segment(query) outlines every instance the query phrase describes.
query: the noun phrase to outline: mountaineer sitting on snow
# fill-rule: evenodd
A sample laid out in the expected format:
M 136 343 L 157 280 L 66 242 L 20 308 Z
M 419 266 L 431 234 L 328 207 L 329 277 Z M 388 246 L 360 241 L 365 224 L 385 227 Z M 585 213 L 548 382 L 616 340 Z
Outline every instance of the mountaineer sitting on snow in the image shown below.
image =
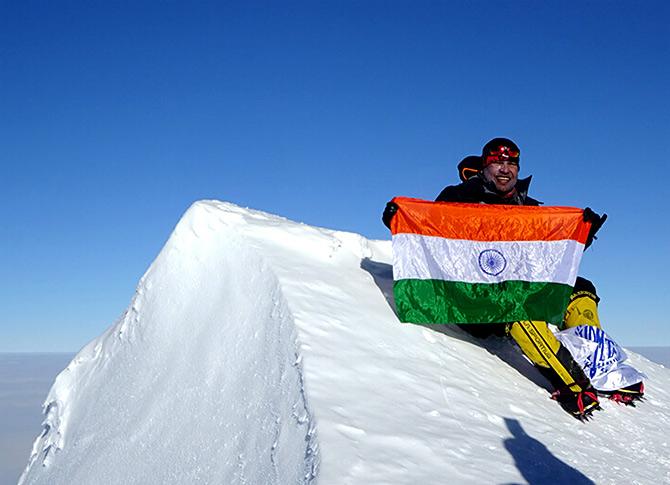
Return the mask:
M 610 377 L 604 391 L 594 389 L 592 381 L 584 372 L 584 367 L 592 379 L 600 379 L 600 383 L 608 378 L 597 374 L 596 363 L 591 370 L 588 362 L 579 364 L 572 355 L 579 352 L 573 345 L 568 348 L 561 342 L 570 337 L 557 338 L 548 326 L 546 321 L 532 320 L 522 320 L 511 323 L 473 324 L 484 320 L 464 320 L 467 324 L 459 326 L 478 338 L 496 334 L 508 334 L 516 341 L 524 353 L 555 387 L 552 397 L 557 400 L 564 409 L 579 419 L 587 418 L 594 410 L 599 408 L 598 393 L 625 404 L 632 404 L 643 396 L 643 385 L 641 375 L 631 368 L 624 378 Z M 539 206 L 540 202 L 527 195 L 531 177 L 518 180 L 520 151 L 517 145 L 509 139 L 496 138 L 485 144 L 481 157 L 471 156 L 462 160 L 458 167 L 462 184 L 446 187 L 437 197 L 436 202 L 449 202 L 527 206 Z M 561 323 L 564 329 L 579 329 L 578 334 L 580 338 L 587 334 L 583 329 L 590 329 L 591 339 L 602 343 L 606 340 L 612 353 L 617 354 L 618 362 L 625 359 L 625 353 L 601 331 L 597 307 L 599 300 L 594 285 L 584 278 L 577 278 Z M 588 208 L 583 211 L 583 220 L 591 224 L 584 245 L 586 249 L 593 241 L 595 234 L 605 221 L 606 215 L 600 216 Z M 391 201 L 384 212 L 383 221 L 390 229 L 392 220 L 398 209 L 398 205 Z M 612 382 L 618 382 L 621 388 L 612 388 Z

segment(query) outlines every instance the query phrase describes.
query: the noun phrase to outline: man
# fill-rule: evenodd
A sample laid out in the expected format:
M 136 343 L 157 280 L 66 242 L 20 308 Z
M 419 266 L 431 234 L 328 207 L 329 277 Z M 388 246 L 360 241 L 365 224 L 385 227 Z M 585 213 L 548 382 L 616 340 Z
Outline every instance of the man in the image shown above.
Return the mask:
M 495 138 L 487 143 L 484 147 L 482 155 L 479 159 L 479 168 L 474 175 L 472 170 L 476 167 L 476 160 L 472 157 L 467 157 L 460 162 L 459 176 L 463 182 L 456 186 L 447 186 L 438 196 L 435 201 L 501 204 L 526 205 L 538 206 L 540 202 L 527 196 L 528 188 L 533 177 L 518 180 L 520 151 L 513 141 L 502 138 Z
M 583 370 L 568 351 L 558 340 L 544 321 L 520 321 L 505 325 L 495 324 L 480 324 L 460 325 L 467 331 L 477 337 L 508 333 L 519 345 L 524 353 L 549 380 L 555 388 L 552 397 L 558 401 L 564 409 L 579 419 L 587 418 L 599 405 L 597 394 Z M 439 195 L 435 201 L 450 202 L 525 205 L 538 206 L 540 202 L 528 196 L 528 189 L 532 178 L 518 179 L 520 155 L 520 150 L 514 142 L 505 138 L 495 138 L 484 146 L 481 157 L 467 157 L 459 163 L 459 176 L 463 182 L 459 185 L 446 187 Z M 592 282 L 578 276 L 562 325 L 567 328 L 583 325 L 600 326 L 597 309 L 599 299 Z M 643 395 L 643 386 L 640 384 L 609 393 L 619 402 L 630 404 Z M 597 231 L 602 225 L 607 215 L 600 217 L 587 207 L 584 212 L 584 217 L 592 222 L 591 232 L 586 243 L 586 248 L 591 244 Z M 388 227 L 397 208 L 390 202 L 384 213 L 383 220 Z

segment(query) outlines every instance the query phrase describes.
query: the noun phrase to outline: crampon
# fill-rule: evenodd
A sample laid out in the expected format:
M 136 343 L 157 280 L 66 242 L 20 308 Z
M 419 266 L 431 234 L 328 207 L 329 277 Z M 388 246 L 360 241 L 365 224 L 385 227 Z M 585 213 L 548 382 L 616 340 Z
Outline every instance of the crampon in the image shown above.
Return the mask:
M 577 392 L 571 390 L 567 388 L 558 389 L 552 393 L 551 398 L 557 401 L 565 411 L 581 421 L 588 421 L 592 416 L 593 411 L 601 409 L 599 403 L 596 391 L 591 386 L 587 389 Z
M 636 403 L 643 400 L 644 392 L 644 386 L 643 381 L 623 388 L 612 391 L 597 391 L 601 395 L 607 397 L 612 401 L 623 405 L 635 407 Z

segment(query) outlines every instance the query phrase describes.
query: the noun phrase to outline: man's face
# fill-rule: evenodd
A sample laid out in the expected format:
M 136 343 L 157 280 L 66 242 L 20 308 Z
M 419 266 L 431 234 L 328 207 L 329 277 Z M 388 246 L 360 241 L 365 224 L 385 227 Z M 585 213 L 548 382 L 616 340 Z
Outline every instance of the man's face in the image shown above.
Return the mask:
M 506 194 L 512 191 L 517 183 L 519 167 L 517 161 L 503 160 L 505 161 L 493 161 L 484 167 L 482 171 L 485 180 L 493 183 L 498 191 L 503 194 Z

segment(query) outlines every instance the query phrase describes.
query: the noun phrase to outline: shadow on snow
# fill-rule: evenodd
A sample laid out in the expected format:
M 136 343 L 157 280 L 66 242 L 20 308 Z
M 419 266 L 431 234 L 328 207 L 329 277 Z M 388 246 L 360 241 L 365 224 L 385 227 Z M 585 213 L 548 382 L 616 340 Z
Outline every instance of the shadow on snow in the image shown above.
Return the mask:
M 517 468 L 529 485 L 550 483 L 559 484 L 584 485 L 595 483 L 579 471 L 554 456 L 544 444 L 530 436 L 524 431 L 517 419 L 504 418 L 505 423 L 512 436 L 504 441 L 504 446 L 514 459 Z

